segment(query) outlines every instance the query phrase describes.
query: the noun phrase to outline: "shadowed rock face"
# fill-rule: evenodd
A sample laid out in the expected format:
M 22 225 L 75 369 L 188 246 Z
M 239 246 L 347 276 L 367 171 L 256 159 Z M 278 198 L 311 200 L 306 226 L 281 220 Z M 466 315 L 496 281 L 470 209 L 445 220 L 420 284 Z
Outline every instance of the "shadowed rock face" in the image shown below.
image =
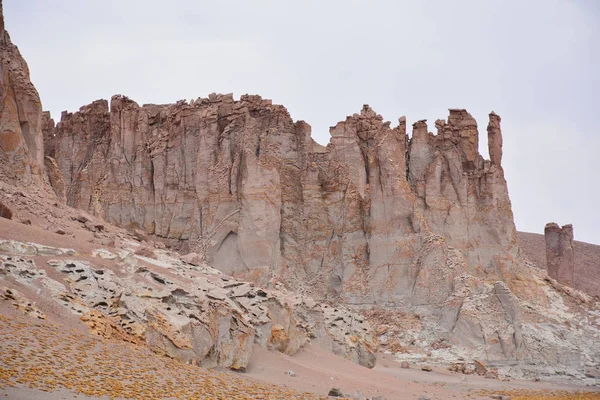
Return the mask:
M 5 29 L 1 1 L 0 3 L 0 176 L 9 180 L 18 180 L 22 182 L 40 182 L 43 173 L 44 159 L 43 140 L 41 132 L 42 116 L 42 108 L 39 96 L 29 77 L 29 70 L 17 47 L 11 42 L 9 34 Z
M 545 235 L 546 253 L 547 268 L 549 276 L 555 279 L 559 282 L 566 285 L 574 286 L 574 271 L 575 265 L 573 243 L 573 228 L 571 224 L 560 227 L 557 223 L 547 223 L 544 231 Z
M 414 123 L 412 139 L 407 137 L 405 117 L 393 128 L 368 106 L 331 128 L 331 142 L 326 148 L 312 141 L 307 123 L 293 122 L 285 108 L 256 96 L 243 96 L 236 102 L 231 95 L 212 95 L 208 98 L 168 105 L 139 105 L 124 96 L 113 96 L 110 105 L 101 99 L 72 114 L 64 113 L 60 122 L 46 134 L 49 157 L 55 158 L 63 177 L 68 204 L 89 211 L 123 227 L 140 228 L 153 235 L 182 241 L 189 249 L 202 254 L 209 263 L 228 273 L 264 282 L 275 274 L 296 290 L 308 292 L 318 298 L 332 298 L 358 304 L 409 302 L 419 305 L 430 300 L 418 283 L 424 273 L 417 257 L 426 250 L 426 239 L 436 234 L 444 238 L 444 245 L 462 250 L 465 272 L 494 273 L 510 266 L 517 247 L 510 202 L 500 162 L 501 149 L 500 117 L 491 113 L 489 133 L 494 162 L 485 161 L 479 154 L 477 122 L 464 110 L 452 109 L 447 120 L 436 120 L 437 135 L 428 132 L 425 120 Z

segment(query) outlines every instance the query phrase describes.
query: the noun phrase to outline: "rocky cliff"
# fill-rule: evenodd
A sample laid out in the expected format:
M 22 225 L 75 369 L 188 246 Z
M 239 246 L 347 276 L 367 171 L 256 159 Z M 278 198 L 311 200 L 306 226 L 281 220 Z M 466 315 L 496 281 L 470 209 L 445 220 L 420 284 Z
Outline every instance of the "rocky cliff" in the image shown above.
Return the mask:
M 215 95 L 174 104 L 141 106 L 124 96 L 94 102 L 73 113 L 64 113 L 57 125 L 48 113 L 42 114 L 39 98 L 29 79 L 27 66 L 1 26 L 0 172 L 2 214 L 31 225 L 29 217 L 61 236 L 67 232 L 54 227 L 71 209 L 57 200 L 135 232 L 139 240 L 150 239 L 182 251 L 193 251 L 220 272 L 207 268 L 197 280 L 188 279 L 193 270 L 166 253 L 163 268 L 178 270 L 179 276 L 157 275 L 143 268 L 128 270 L 127 256 L 112 253 L 119 268 L 127 270 L 128 277 L 95 270 L 92 263 L 48 259 L 42 268 L 32 258 L 40 255 L 34 245 L 15 241 L 2 242 L 3 280 L 22 288 L 47 284 L 55 300 L 84 313 L 91 326 L 134 340 L 142 340 L 156 350 L 189 361 L 244 368 L 252 341 L 291 354 L 310 339 L 365 366 L 373 366 L 376 343 L 363 317 L 307 299 L 360 308 L 376 325 L 379 339 L 396 347 L 416 346 L 447 361 L 446 343 L 455 357 L 479 358 L 495 363 L 514 376 L 560 373 L 581 378 L 600 378 L 597 306 L 588 296 L 564 286 L 521 259 L 502 163 L 501 117 L 491 112 L 487 129 L 490 161 L 480 156 L 478 124 L 465 109 L 450 109 L 448 119 L 435 121 L 436 134 L 429 132 L 425 119 L 414 123 L 409 137 L 404 116 L 394 128 L 368 106 L 331 128 L 331 142 L 325 147 L 313 141 L 307 123 L 293 121 L 286 109 L 258 96 Z M 396 322 L 388 332 L 388 321 L 398 321 L 393 315 L 407 315 L 417 328 L 402 330 Z M 23 184 L 47 179 L 57 196 L 48 195 L 45 184 L 26 192 Z M 93 224 L 85 226 L 103 246 L 112 242 Z M 252 281 L 266 288 L 260 289 L 235 278 Z M 118 290 L 128 299 L 114 296 Z
M 518 247 L 506 183 L 501 166 L 502 140 L 499 116 L 491 113 L 488 131 L 491 161 L 486 161 L 479 155 L 477 122 L 464 110 L 452 109 L 447 120 L 436 120 L 437 136 L 429 132 L 425 121 L 416 122 L 409 141 L 405 117 L 393 128 L 368 106 L 331 128 L 331 142 L 326 148 L 312 141 L 307 123 L 293 122 L 285 108 L 256 96 L 243 96 L 236 102 L 231 95 L 213 95 L 187 103 L 141 106 L 123 96 L 114 96 L 109 104 L 101 99 L 73 113 L 64 113 L 56 128 L 46 124 L 47 155 L 55 159 L 64 178 L 68 204 L 91 212 L 122 227 L 139 228 L 160 238 L 180 240 L 184 248 L 200 252 L 210 264 L 225 272 L 263 282 L 275 274 L 293 288 L 320 298 L 333 298 L 356 304 L 424 304 L 449 293 L 425 288 L 430 274 L 424 262 L 429 257 L 448 257 L 435 242 L 436 235 L 444 237 L 444 245 L 459 249 L 464 260 L 464 271 L 456 269 L 447 273 L 496 274 L 509 267 Z
M 4 180 L 18 180 L 22 183 L 31 182 L 41 182 L 43 176 L 44 156 L 42 132 L 42 107 L 38 93 L 30 80 L 28 66 L 15 45 L 11 42 L 9 34 L 5 29 L 1 1 L 0 4 L 0 177 Z
M 161 240 L 184 251 L 197 251 L 208 263 L 227 274 L 267 285 L 272 278 L 301 294 L 358 307 L 400 310 L 419 315 L 421 330 L 395 339 L 427 348 L 440 341 L 450 343 L 460 356 L 481 358 L 505 366 L 551 366 L 580 378 L 600 350 L 589 345 L 584 321 L 579 328 L 562 326 L 567 315 L 558 303 L 564 294 L 592 307 L 589 299 L 560 291 L 518 256 L 518 243 L 502 163 L 501 117 L 491 112 L 487 128 L 490 162 L 479 154 L 478 124 L 465 109 L 451 109 L 447 119 L 435 121 L 436 134 L 430 133 L 425 120 L 415 122 L 409 137 L 404 116 L 394 128 L 368 106 L 331 128 L 331 141 L 325 148 L 311 139 L 309 124 L 293 121 L 286 109 L 260 97 L 246 95 L 235 101 L 232 95 L 215 95 L 169 105 L 140 105 L 121 95 L 84 106 L 76 113 L 64 113 L 56 126 L 45 116 L 46 155 L 57 163 L 67 203 L 128 229 L 142 229 L 155 240 Z M 576 335 L 572 341 L 561 339 L 567 330 Z

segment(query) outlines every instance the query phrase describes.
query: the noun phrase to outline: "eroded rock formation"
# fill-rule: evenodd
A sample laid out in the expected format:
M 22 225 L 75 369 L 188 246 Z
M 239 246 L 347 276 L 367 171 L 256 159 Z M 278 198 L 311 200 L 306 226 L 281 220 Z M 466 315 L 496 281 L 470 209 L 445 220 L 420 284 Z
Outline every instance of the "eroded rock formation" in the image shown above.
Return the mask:
M 575 261 L 573 243 L 573 226 L 569 224 L 561 227 L 555 223 L 548 223 L 545 227 L 544 232 L 545 236 L 547 269 L 549 276 L 561 283 L 570 286 L 574 286 L 574 275 Z
M 87 210 L 120 226 L 143 229 L 151 235 L 184 241 L 186 247 L 203 255 L 207 262 L 226 272 L 264 282 L 275 274 L 295 289 L 307 291 L 318 298 L 338 298 L 350 303 L 394 303 L 399 300 L 419 304 L 426 300 L 414 292 L 420 266 L 413 261 L 424 249 L 428 236 L 439 235 L 464 255 L 467 272 L 494 272 L 510 266 L 517 247 L 511 207 L 500 161 L 501 134 L 498 115 L 491 114 L 489 131 L 493 163 L 479 156 L 477 122 L 464 110 L 450 110 L 449 120 L 436 120 L 437 136 L 428 132 L 425 120 L 414 123 L 412 139 L 407 137 L 404 117 L 394 129 L 368 106 L 331 129 L 331 142 L 326 148 L 311 140 L 309 126 L 301 121 L 294 123 L 285 109 L 257 96 L 244 96 L 236 102 L 231 95 L 212 95 L 208 98 L 168 105 L 139 105 L 124 96 L 113 96 L 109 109 L 107 101 L 99 100 L 72 114 L 66 113 L 47 137 L 47 155 L 55 159 L 64 178 L 68 205 Z
M 158 260 L 140 256 L 122 248 L 116 253 L 100 248 L 91 252 L 96 261 L 83 261 L 75 250 L 14 241 L 0 240 L 0 282 L 32 288 L 40 295 L 52 300 L 79 316 L 97 335 L 138 343 L 144 343 L 158 353 L 208 367 L 221 366 L 242 371 L 247 366 L 255 343 L 291 355 L 310 342 L 369 368 L 374 366 L 377 343 L 371 335 L 371 328 L 365 319 L 347 309 L 318 303 L 309 298 L 291 293 L 282 288 L 264 290 L 246 282 L 232 280 L 209 266 L 191 268 L 175 258 L 170 252 L 155 250 Z M 34 299 L 23 300 L 19 304 L 35 304 Z M 129 242 L 130 250 L 141 246 L 134 242 Z M 65 259 L 51 259 L 56 256 L 69 258 Z
M 19 180 L 23 182 L 41 182 L 43 175 L 44 157 L 42 131 L 42 107 L 38 93 L 30 80 L 28 66 L 15 45 L 11 42 L 9 34 L 5 29 L 1 1 L 0 3 L 0 177 L 6 180 Z

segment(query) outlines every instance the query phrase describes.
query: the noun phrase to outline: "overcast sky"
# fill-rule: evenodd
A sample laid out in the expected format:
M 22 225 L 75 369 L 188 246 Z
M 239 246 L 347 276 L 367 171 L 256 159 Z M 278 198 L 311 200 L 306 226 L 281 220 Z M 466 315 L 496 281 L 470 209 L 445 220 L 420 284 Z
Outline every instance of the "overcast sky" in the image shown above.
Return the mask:
M 62 110 L 74 111 L 96 99 L 122 93 L 141 103 L 165 103 L 206 96 L 210 93 L 259 94 L 287 107 L 293 118 L 306 120 L 313 128 L 313 137 L 324 145 L 329 139 L 328 128 L 368 103 L 395 126 L 399 116 L 406 115 L 409 123 L 426 118 L 432 131 L 434 119 L 447 117 L 447 108 L 467 108 L 479 123 L 482 153 L 488 158 L 486 137 L 487 115 L 492 110 L 501 115 L 504 140 L 504 165 L 517 226 L 520 231 L 542 232 L 546 222 L 574 223 L 575 239 L 600 244 L 600 128 L 600 0 L 348 1 L 278 1 L 35 0 L 3 0 L 7 28 L 29 64 L 32 79 L 40 93 L 44 106 L 58 120 Z

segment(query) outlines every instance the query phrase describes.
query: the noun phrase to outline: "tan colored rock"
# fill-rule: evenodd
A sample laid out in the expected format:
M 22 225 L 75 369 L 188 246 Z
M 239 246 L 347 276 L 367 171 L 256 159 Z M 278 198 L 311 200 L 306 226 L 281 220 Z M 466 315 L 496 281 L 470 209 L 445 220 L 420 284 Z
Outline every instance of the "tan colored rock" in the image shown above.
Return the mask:
M 0 218 L 11 219 L 12 219 L 13 215 L 13 213 L 11 209 L 7 206 L 4 203 L 0 202 Z
M 474 360 L 475 370 L 475 371 L 478 375 L 485 376 L 488 371 L 487 367 L 486 366 L 483 362 L 478 360 Z
M 64 180 L 56 162 L 53 158 L 49 156 L 45 156 L 44 161 L 45 169 L 50 185 L 54 191 L 56 195 L 61 201 L 66 202 L 66 189 Z
M 44 153 L 42 131 L 42 108 L 39 96 L 29 77 L 29 70 L 17 47 L 12 43 L 9 35 L 5 28 L 2 7 L 0 2 L 0 91 L 1 95 L 0 106 L 0 177 L 9 180 L 17 180 L 23 183 L 42 182 L 44 166 Z
M 490 160 L 493 165 L 501 166 L 503 140 L 500 126 L 501 118 L 496 114 L 492 111 L 489 115 L 489 123 L 487 128 L 488 136 L 488 145 Z
M 331 128 L 331 143 L 324 148 L 310 138 L 310 128 L 305 122 L 293 122 L 286 109 L 260 97 L 246 95 L 235 101 L 231 95 L 215 95 L 189 103 L 141 106 L 124 96 L 116 95 L 109 103 L 101 99 L 72 114 L 65 112 L 53 132 L 51 146 L 69 192 L 67 203 L 129 229 L 140 229 L 163 240 L 179 241 L 177 248 L 198 254 L 197 265 L 201 260 L 232 276 L 265 284 L 275 276 L 290 288 L 318 299 L 351 304 L 383 304 L 420 308 L 419 312 L 439 320 L 448 330 L 460 317 L 454 304 L 455 280 L 465 274 L 500 277 L 500 270 L 509 273 L 515 264 L 518 249 L 512 210 L 498 150 L 501 139 L 499 116 L 490 113 L 491 162 L 485 161 L 478 152 L 478 125 L 466 110 L 452 109 L 447 120 L 436 120 L 437 135 L 428 132 L 426 121 L 416 121 L 409 141 L 404 116 L 394 128 L 368 106 Z M 519 352 L 499 349 L 502 358 Z
M 573 242 L 573 226 L 569 224 L 561 227 L 555 223 L 547 223 L 544 230 L 546 247 L 546 259 L 548 272 L 549 276 L 556 280 L 560 283 L 569 286 L 573 286 L 574 280 L 574 267 L 575 269 Z
M 202 263 L 202 259 L 197 253 L 193 252 L 185 255 L 181 256 L 181 260 L 186 263 L 192 265 L 196 266 L 200 266 Z

